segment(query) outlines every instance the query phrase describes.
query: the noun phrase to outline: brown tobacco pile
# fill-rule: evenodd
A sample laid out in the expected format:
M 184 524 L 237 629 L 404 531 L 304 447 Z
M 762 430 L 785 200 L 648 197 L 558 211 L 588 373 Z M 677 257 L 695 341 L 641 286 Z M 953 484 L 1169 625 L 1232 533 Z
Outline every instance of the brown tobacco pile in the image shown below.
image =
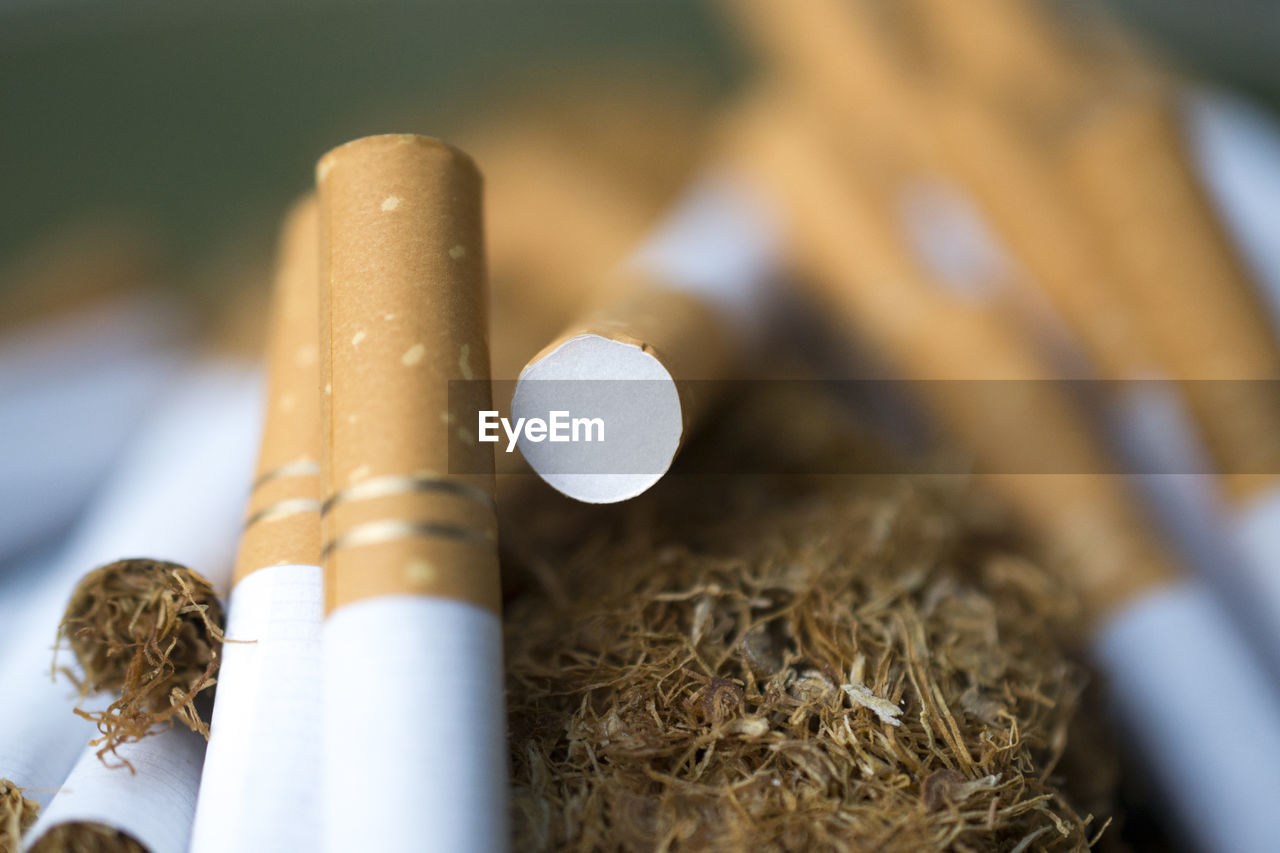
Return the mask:
M 1074 614 L 1074 600 L 1025 551 L 989 504 L 958 478 L 906 477 L 695 476 L 674 474 L 647 496 L 620 507 L 578 509 L 583 527 L 558 531 L 563 550 L 546 541 L 508 559 L 541 582 L 515 595 L 506 610 L 516 843 L 522 850 L 597 849 L 973 850 L 1082 849 L 1097 828 L 1073 809 L 1056 773 L 1083 684 L 1084 671 L 1067 656 L 1054 633 Z M 776 414 L 813 426 L 811 406 L 779 406 Z M 809 436 L 806 448 L 836 453 L 830 436 Z
M 58 637 L 68 639 L 83 671 L 82 693 L 113 691 L 121 695 L 102 712 L 89 712 L 77 708 L 77 713 L 97 723 L 101 736 L 93 742 L 102 757 L 124 743 L 139 740 L 157 724 L 178 721 L 207 736 L 208 731 L 195 706 L 197 695 L 213 686 L 222 640 L 223 610 L 210 584 L 200 576 L 177 564 L 146 559 L 125 559 L 94 570 L 79 583 L 65 613 Z
M 0 853 L 14 853 L 19 849 L 21 836 L 36 820 L 39 809 L 36 803 L 23 797 L 23 791 L 8 780 L 0 779 Z
M 82 822 L 73 822 L 55 826 L 41 836 L 30 849 L 30 853 L 148 853 L 145 847 L 128 835 L 101 824 Z

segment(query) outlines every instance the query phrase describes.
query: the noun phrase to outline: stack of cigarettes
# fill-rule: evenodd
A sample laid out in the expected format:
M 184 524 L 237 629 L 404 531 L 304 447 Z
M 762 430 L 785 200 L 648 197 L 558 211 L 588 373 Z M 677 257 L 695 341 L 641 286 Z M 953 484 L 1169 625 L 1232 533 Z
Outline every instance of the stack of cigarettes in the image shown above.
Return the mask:
M 1259 205 L 1214 131 L 1221 102 L 1197 96 L 1193 134 L 1180 127 L 1184 92 L 1111 28 L 1074 42 L 1038 3 L 995 0 L 910 0 L 897 15 L 865 0 L 724 0 L 723 12 L 759 59 L 762 78 L 716 122 L 711 152 L 654 224 L 635 200 L 581 178 L 562 151 L 533 160 L 544 169 L 516 190 L 490 186 L 493 198 L 523 198 L 519 223 L 484 210 L 484 158 L 414 133 L 365 136 L 328 151 L 282 226 L 263 368 L 177 347 L 181 319 L 156 298 L 128 291 L 7 338 L 0 353 L 1 432 L 46 454 L 5 464 L 4 490 L 40 498 L 0 517 L 0 560 L 29 554 L 40 524 L 64 524 L 86 504 L 74 536 L 11 573 L 0 599 L 0 791 L 18 805 L 0 817 L 0 850 L 293 851 L 496 851 L 533 844 L 511 834 L 508 764 L 523 746 L 507 734 L 499 543 L 520 539 L 519 516 L 505 516 L 494 461 L 513 458 L 523 493 L 596 505 L 635 501 L 680 474 L 681 454 L 755 365 L 775 357 L 783 304 L 804 306 L 802 336 L 836 333 L 849 346 L 834 376 L 891 379 L 1063 570 L 1084 605 L 1081 633 L 1172 830 L 1202 850 L 1275 850 L 1269 809 L 1280 797 L 1280 340 L 1266 306 L 1280 291 L 1280 263 L 1258 224 Z M 181 563 L 226 601 L 215 690 L 182 700 L 192 710 L 119 742 L 93 727 L 115 697 L 79 694 L 80 665 L 53 655 L 62 608 L 89 571 L 127 557 Z M 504 288 L 491 332 L 485 216 L 515 234 L 492 251 Z M 70 358 L 102 364 L 96 388 L 53 384 L 45 367 Z M 56 431 L 39 441 L 40 423 L 92 417 L 102 426 L 92 448 Z M 1245 153 L 1280 176 L 1280 142 L 1249 132 Z M 904 708 L 858 692 L 890 738 Z M 572 214 L 572 229 L 536 222 L 543 192 Z M 523 264 L 574 286 L 519 287 Z M 59 489 L 8 471 L 57 471 Z M 1003 849 L 993 827 L 978 849 Z M 74 354 L 46 341 L 77 337 Z

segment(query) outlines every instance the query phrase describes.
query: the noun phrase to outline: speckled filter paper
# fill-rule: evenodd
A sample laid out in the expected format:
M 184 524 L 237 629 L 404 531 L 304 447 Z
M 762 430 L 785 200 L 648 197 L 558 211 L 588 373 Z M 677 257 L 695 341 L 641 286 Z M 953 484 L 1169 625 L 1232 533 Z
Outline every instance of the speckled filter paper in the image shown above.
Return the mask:
M 317 167 L 322 223 L 322 281 L 328 281 L 327 300 L 322 295 L 322 362 L 328 450 L 324 526 L 327 609 L 371 597 L 400 594 L 439 595 L 499 610 L 491 446 L 478 443 L 471 406 L 450 410 L 450 380 L 485 380 L 489 377 L 479 172 L 465 154 L 436 141 L 409 134 L 363 138 L 329 152 Z M 475 454 L 471 460 L 455 460 L 454 470 L 485 473 L 450 475 L 450 438 L 454 452 Z
M 309 196 L 292 208 L 283 230 L 266 357 L 267 386 L 264 401 L 263 435 L 234 578 L 237 583 L 252 572 L 271 565 L 318 564 L 320 547 L 318 515 L 321 497 L 321 419 L 318 314 L 318 236 L 315 199 Z
M 322 518 L 327 614 L 323 630 L 324 748 L 322 849 L 338 853 L 369 846 L 392 853 L 428 848 L 445 851 L 500 850 L 508 845 L 505 722 L 491 445 L 481 443 L 464 414 L 487 408 L 489 375 L 479 173 L 466 155 L 432 139 L 406 135 L 362 138 L 328 153 L 317 166 L 321 224 L 321 331 L 326 497 Z M 450 380 L 463 380 L 472 393 L 450 405 Z
M 108 480 L 72 538 L 51 565 L 47 578 L 32 588 L 11 640 L 0 652 L 0 685 L 23 701 L 0 703 L 0 776 L 34 790 L 37 798 L 45 802 L 56 791 L 95 729 L 75 714 L 76 692 L 65 679 L 50 679 L 54 643 L 63 610 L 79 579 L 90 570 L 123 557 L 142 556 L 179 562 L 207 577 L 221 592 L 227 589 L 257 428 L 257 381 L 243 366 L 221 363 L 191 365 L 167 391 L 166 400 L 139 430 L 133 447 L 120 459 L 118 471 Z M 63 665 L 75 664 L 68 651 L 58 661 Z M 136 808 L 151 808 L 142 801 Z
M 129 761 L 136 772 L 102 763 L 93 747 L 84 750 L 61 791 L 24 839 L 24 851 L 55 825 L 72 822 L 98 823 L 126 833 L 140 843 L 151 853 L 185 853 L 188 846 L 205 743 L 201 736 L 185 728 L 175 727 L 119 747 L 119 756 Z
M 293 208 L 283 229 L 266 358 L 267 381 L 263 430 L 256 474 L 227 611 L 226 637 L 191 844 L 194 853 L 234 850 L 248 853 L 319 848 L 318 778 L 321 771 L 321 629 L 323 604 L 320 540 L 321 445 L 318 312 L 318 238 L 315 200 L 307 197 Z

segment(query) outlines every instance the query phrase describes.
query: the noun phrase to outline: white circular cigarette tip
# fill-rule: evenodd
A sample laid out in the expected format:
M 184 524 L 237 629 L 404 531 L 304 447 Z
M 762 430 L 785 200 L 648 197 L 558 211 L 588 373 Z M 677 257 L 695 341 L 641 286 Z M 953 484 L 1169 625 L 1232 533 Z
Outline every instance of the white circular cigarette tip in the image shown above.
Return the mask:
M 547 483 L 565 495 L 587 503 L 613 503 L 636 497 L 650 488 L 667 472 L 680 446 L 683 432 L 682 408 L 675 380 L 659 360 L 640 346 L 586 333 L 568 340 L 554 350 L 524 368 L 512 398 L 510 427 L 518 433 L 517 445 L 529 464 Z

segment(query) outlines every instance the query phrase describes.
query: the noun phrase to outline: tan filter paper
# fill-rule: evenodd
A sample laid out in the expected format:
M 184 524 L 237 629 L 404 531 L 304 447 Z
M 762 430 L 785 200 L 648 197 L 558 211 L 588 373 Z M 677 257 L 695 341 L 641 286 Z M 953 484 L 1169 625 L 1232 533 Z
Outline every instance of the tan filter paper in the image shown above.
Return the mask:
M 530 361 L 534 364 L 573 338 L 591 335 L 638 347 L 658 360 L 676 383 L 684 430 L 682 444 L 708 404 L 703 385 L 701 394 L 693 381 L 722 379 L 728 374 L 735 350 L 734 334 L 712 307 L 699 297 L 661 283 L 635 279 L 618 286 L 619 295 L 604 306 L 578 321 Z
M 295 204 L 283 226 L 266 357 L 267 382 L 262 441 L 233 583 L 259 569 L 280 564 L 319 565 L 320 558 L 319 514 L 321 495 L 320 460 L 321 436 L 320 385 L 318 326 L 318 241 L 316 200 L 310 196 Z
M 1226 486 L 1237 500 L 1276 484 L 1280 467 L 1280 399 L 1271 386 L 1243 380 L 1280 380 L 1280 348 L 1259 298 L 1191 169 L 1172 109 L 1155 93 L 1127 94 L 1096 110 L 1067 140 L 1063 155 L 1085 203 L 1100 224 L 1153 343 L 1173 377 L 1183 381 L 1187 399 L 1212 454 L 1229 473 Z
M 384 135 L 355 140 L 328 153 L 317 166 L 321 222 L 321 297 L 322 375 L 327 449 L 323 527 L 327 611 L 369 597 L 402 594 L 448 597 L 499 610 L 491 445 L 478 443 L 471 421 L 477 408 L 489 408 L 489 360 L 486 327 L 480 173 L 467 155 L 438 141 L 414 135 Z M 451 411 L 450 381 L 470 380 L 456 392 Z M 479 473 L 449 475 L 452 452 L 454 470 Z

